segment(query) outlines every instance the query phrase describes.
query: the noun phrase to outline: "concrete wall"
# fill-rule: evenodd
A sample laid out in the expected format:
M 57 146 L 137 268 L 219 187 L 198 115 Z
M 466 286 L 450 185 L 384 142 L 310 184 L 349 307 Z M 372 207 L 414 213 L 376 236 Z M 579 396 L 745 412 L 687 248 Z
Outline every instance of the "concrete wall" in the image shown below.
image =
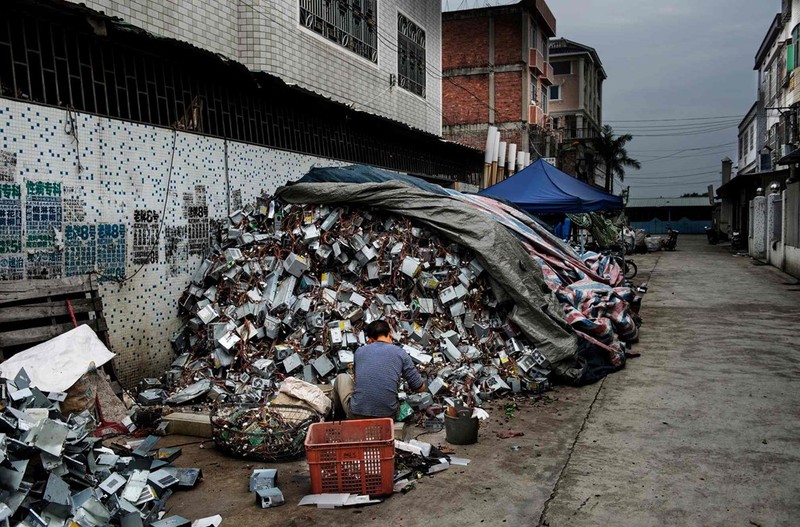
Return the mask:
M 160 374 L 172 358 L 169 339 L 179 325 L 176 305 L 179 297 L 208 247 L 209 233 L 216 221 L 225 218 L 229 207 L 234 210 L 251 201 L 263 191 L 272 193 L 278 186 L 302 176 L 313 166 L 338 165 L 335 161 L 228 141 L 228 184 L 225 173 L 225 141 L 186 133 L 176 133 L 171 180 L 168 172 L 173 149 L 173 131 L 83 114 L 76 115 L 79 146 L 64 131 L 66 112 L 59 109 L 0 99 L 0 218 L 0 280 L 25 280 L 30 278 L 68 276 L 97 270 L 101 275 L 103 297 L 117 369 L 123 383 L 131 384 L 143 376 Z M 147 259 L 165 210 L 155 261 Z M 63 251 L 55 248 L 54 230 L 65 240 Z M 120 285 L 113 278 L 129 277 L 141 267 L 140 273 Z
M 436 135 L 441 135 L 441 5 L 437 2 L 416 2 L 412 0 L 381 0 L 378 4 L 378 63 L 375 64 L 299 25 L 299 7 L 298 0 L 130 0 L 69 0 L 122 19 L 155 34 L 184 41 L 241 62 L 252 70 L 268 72 L 337 101 L 352 105 L 357 109 L 384 116 Z M 398 9 L 426 31 L 427 93 L 425 99 L 397 86 L 390 89 L 390 75 L 397 74 L 397 22 Z
M 561 62 L 572 62 L 571 68 L 572 73 L 563 75 L 554 75 L 554 85 L 561 85 L 561 100 L 550 100 L 550 112 L 554 114 L 564 111 L 571 111 L 578 110 L 580 102 L 579 93 L 579 79 L 578 70 L 583 61 L 572 59 L 566 60 L 557 58 L 554 54 L 552 57 L 552 63 Z

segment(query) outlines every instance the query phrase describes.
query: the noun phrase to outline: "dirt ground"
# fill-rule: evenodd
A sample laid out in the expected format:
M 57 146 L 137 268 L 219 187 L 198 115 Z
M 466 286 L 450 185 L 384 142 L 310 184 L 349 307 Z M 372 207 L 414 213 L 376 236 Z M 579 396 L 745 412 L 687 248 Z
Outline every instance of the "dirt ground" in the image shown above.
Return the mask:
M 635 282 L 647 282 L 640 343 L 633 349 L 643 356 L 629 361 L 625 369 L 593 385 L 580 388 L 559 387 L 539 398 L 517 398 L 514 417 L 505 417 L 506 400 L 488 403 L 491 420 L 482 427 L 477 445 L 455 447 L 457 456 L 473 460 L 468 467 L 455 467 L 417 482 L 415 490 L 388 498 L 383 503 L 358 509 L 326 510 L 296 506 L 300 498 L 311 491 L 305 461 L 267 464 L 229 459 L 214 449 L 212 442 L 185 445 L 176 465 L 201 467 L 206 477 L 196 489 L 175 494 L 168 502 L 169 512 L 192 519 L 221 513 L 224 525 L 300 526 L 421 525 L 451 526 L 494 525 L 587 526 L 741 525 L 745 526 L 800 525 L 800 426 L 800 348 L 796 345 L 800 306 L 798 281 L 767 266 L 754 265 L 750 258 L 733 256 L 725 246 L 709 247 L 703 237 L 680 237 L 678 252 L 634 256 L 640 272 Z M 247 490 L 252 468 L 277 468 L 286 506 L 262 511 Z M 191 442 L 196 438 L 173 436 L 162 439 L 161 447 Z M 444 442 L 444 432 L 418 437 L 435 445 Z M 498 439 L 497 431 L 522 430 L 523 437 Z M 406 438 L 416 437 L 423 429 L 411 429 Z

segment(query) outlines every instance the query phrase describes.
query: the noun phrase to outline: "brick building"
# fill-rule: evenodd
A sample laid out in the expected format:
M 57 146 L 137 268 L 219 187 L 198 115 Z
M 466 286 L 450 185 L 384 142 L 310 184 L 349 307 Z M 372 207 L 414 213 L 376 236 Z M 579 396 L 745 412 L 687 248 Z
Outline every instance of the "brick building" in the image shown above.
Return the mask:
M 550 42 L 550 60 L 554 74 L 554 83 L 549 89 L 549 111 L 553 127 L 559 135 L 562 144 L 557 156 L 559 168 L 582 180 L 602 186 L 605 182 L 605 169 L 603 163 L 596 159 L 593 140 L 599 136 L 602 128 L 602 107 L 603 83 L 607 76 L 597 52 L 594 48 L 560 37 Z
M 485 144 L 487 130 L 490 125 L 497 126 L 501 134 L 501 140 L 518 145 L 519 151 L 532 152 L 534 157 L 554 155 L 555 143 L 548 115 L 549 86 L 553 85 L 553 73 L 549 61 L 548 41 L 556 35 L 556 20 L 544 0 L 521 0 L 507 5 L 443 12 L 442 17 L 442 88 L 443 134 L 445 138 L 483 149 Z

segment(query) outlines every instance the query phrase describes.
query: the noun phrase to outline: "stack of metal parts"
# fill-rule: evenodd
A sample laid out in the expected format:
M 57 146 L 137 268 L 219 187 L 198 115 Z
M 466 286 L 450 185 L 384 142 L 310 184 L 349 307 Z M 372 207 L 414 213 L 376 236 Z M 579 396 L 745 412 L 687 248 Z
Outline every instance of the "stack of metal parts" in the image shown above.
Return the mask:
M 264 196 L 256 205 L 234 212 L 210 257 L 203 261 L 179 303 L 187 322 L 172 340 L 178 357 L 166 374 L 167 394 L 156 388 L 139 402 L 150 404 L 207 400 L 232 403 L 261 402 L 274 392 L 283 377 L 291 375 L 313 383 L 328 382 L 352 363 L 354 350 L 365 343 L 363 327 L 373 320 L 386 319 L 393 328 L 392 338 L 403 347 L 426 378 L 430 393 L 409 398 L 412 406 L 422 410 L 434 396 L 456 397 L 471 405 L 480 405 L 483 399 L 507 392 L 540 391 L 548 386 L 549 363 L 507 317 L 513 306 L 484 270 L 478 258 L 457 244 L 404 218 L 362 208 L 290 205 Z
M 44 393 L 32 385 L 22 369 L 13 380 L 0 379 L 0 524 L 27 527 L 78 525 L 82 527 L 93 527 L 110 525 L 128 527 L 174 525 L 190 525 L 189 521 L 181 517 L 160 518 L 168 498 L 175 490 L 194 487 L 201 476 L 199 469 L 173 467 L 170 462 L 180 454 L 180 449 L 154 449 L 158 437 L 152 435 L 131 451 L 103 447 L 100 438 L 91 435 L 97 424 L 88 411 L 65 418 L 60 412 L 59 402 L 64 401 L 65 393 Z

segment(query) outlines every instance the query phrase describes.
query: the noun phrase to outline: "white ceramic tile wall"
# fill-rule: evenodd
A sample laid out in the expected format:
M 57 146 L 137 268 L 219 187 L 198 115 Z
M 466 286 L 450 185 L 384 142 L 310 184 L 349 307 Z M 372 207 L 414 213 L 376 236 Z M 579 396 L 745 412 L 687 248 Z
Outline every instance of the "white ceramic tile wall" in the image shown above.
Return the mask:
M 377 0 L 379 39 L 378 43 L 379 57 L 377 66 L 299 26 L 299 0 L 120 0 L 69 0 L 122 19 L 155 34 L 180 40 L 238 61 L 254 71 L 265 71 L 345 104 L 353 104 L 356 109 L 390 118 L 436 135 L 441 135 L 441 4 L 437 1 L 402 0 Z M 396 86 L 390 89 L 390 74 L 397 74 L 397 17 L 398 9 L 426 31 L 427 95 L 424 99 Z
M 339 166 L 341 162 L 240 143 L 228 143 L 229 190 L 224 172 L 224 140 L 83 114 L 75 116 L 78 142 L 64 132 L 68 117 L 65 110 L 0 99 L 0 280 L 74 275 L 96 268 L 107 278 L 101 287 L 118 374 L 126 384 L 145 376 L 160 374 L 172 358 L 169 338 L 178 327 L 177 301 L 207 246 L 208 223 L 226 217 L 229 191 L 232 202 L 250 202 L 263 191 L 272 193 L 278 186 L 301 177 L 313 166 Z M 132 279 L 120 285 L 110 277 L 132 275 L 149 256 L 162 211 L 166 210 L 164 228 L 158 241 L 158 255 Z M 64 238 L 64 251 L 54 250 L 54 231 Z M 173 137 L 175 142 L 172 176 L 167 188 Z

